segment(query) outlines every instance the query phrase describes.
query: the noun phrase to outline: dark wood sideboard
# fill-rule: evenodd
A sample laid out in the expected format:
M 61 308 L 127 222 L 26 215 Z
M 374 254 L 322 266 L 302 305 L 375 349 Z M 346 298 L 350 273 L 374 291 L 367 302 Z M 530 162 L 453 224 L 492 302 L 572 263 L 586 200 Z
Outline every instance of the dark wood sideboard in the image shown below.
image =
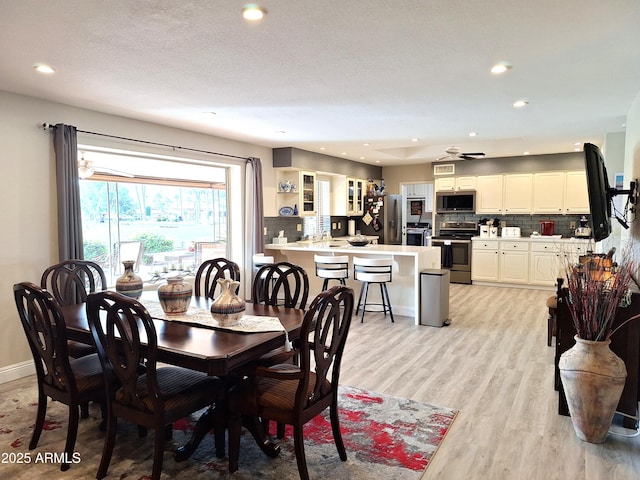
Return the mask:
M 615 333 L 611 339 L 611 350 L 619 356 L 625 363 L 627 371 L 627 377 L 624 389 L 617 410 L 617 411 L 635 418 L 624 417 L 623 426 L 627 428 L 638 429 L 638 403 L 640 396 L 640 319 L 628 323 Z M 557 327 L 555 361 L 555 387 L 559 394 L 558 414 L 569 415 L 565 394 L 560 379 L 558 364 L 561 355 L 575 344 L 574 337 L 576 333 L 567 305 L 566 298 L 569 291 L 565 288 L 559 288 L 558 293 L 558 299 L 556 312 L 557 320 Z M 640 290 L 634 286 L 631 296 L 631 304 L 627 307 L 618 307 L 614 323 L 614 327 L 619 325 L 629 318 L 640 313 Z

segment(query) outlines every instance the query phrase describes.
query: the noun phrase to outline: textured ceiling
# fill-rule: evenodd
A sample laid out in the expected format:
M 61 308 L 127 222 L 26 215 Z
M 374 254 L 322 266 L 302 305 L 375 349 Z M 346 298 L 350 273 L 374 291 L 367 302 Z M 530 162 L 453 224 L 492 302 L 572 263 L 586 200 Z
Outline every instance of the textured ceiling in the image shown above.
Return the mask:
M 263 0 L 268 13 L 260 24 L 250 24 L 241 18 L 242 0 L 172 1 L 0 0 L 0 89 L 91 109 L 273 147 L 292 147 L 383 165 L 420 163 L 440 157 L 451 144 L 465 151 L 483 151 L 490 157 L 573 151 L 574 142 L 590 141 L 601 145 L 606 133 L 622 131 L 626 112 L 640 89 L 640 2 L 636 0 L 483 0 Z M 511 62 L 514 68 L 500 77 L 487 72 L 493 63 L 504 60 Z M 32 67 L 35 62 L 49 63 L 57 72 L 50 76 L 37 75 Z M 511 104 L 522 97 L 530 102 L 525 109 L 514 109 Z

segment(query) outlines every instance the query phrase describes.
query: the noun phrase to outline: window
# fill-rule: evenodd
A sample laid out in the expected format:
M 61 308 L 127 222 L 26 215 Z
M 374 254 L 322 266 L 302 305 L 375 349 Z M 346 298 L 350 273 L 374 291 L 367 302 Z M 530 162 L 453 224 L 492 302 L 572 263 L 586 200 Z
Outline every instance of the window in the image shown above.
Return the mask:
M 192 275 L 200 263 L 208 258 L 229 257 L 228 192 L 228 166 L 196 163 L 185 159 L 171 160 L 131 153 L 108 153 L 84 149 L 78 153 L 88 170 L 80 173 L 88 176 L 80 181 L 80 189 L 85 259 L 97 261 L 103 268 L 111 286 L 123 271 L 122 260 L 136 260 L 135 270 L 146 281 L 153 281 L 174 271 Z
M 331 231 L 330 202 L 331 198 L 330 191 L 330 180 L 327 178 L 320 178 L 316 177 L 316 216 L 304 217 L 303 225 L 304 227 L 304 234 L 310 236 L 316 235 L 320 236 L 323 232 L 328 236 Z

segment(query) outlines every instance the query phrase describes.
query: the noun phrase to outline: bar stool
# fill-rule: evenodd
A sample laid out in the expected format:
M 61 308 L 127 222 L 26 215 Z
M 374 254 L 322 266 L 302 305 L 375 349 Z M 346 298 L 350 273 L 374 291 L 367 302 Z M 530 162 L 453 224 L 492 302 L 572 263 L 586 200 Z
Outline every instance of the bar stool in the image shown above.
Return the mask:
M 328 288 L 328 284 L 329 280 L 334 279 L 339 281 L 341 285 L 346 285 L 346 279 L 349 275 L 348 268 L 348 256 L 325 256 L 315 254 L 314 259 L 316 272 L 316 276 L 324 279 L 322 287 L 322 291 L 326 291 Z
M 375 283 L 379 284 L 382 304 L 368 304 L 382 306 L 382 310 L 386 317 L 387 307 L 391 316 L 391 320 L 394 324 L 394 320 L 386 283 L 392 281 L 392 268 L 393 258 L 371 258 L 353 257 L 354 279 L 362 282 L 360 293 L 356 310 L 356 316 L 358 313 L 364 292 L 364 302 L 362 306 L 362 315 L 361 322 L 363 322 L 367 304 L 368 287 L 370 283 Z

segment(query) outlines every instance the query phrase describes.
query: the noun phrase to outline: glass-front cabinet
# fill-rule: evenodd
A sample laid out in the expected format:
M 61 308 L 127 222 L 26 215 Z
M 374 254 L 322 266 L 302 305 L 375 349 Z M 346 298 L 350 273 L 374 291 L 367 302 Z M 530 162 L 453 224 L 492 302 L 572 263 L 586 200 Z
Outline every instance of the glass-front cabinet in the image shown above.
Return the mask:
M 279 216 L 308 216 L 315 215 L 316 211 L 316 196 L 315 173 L 295 170 L 279 170 L 277 176 L 278 180 L 277 189 L 278 210 Z
M 346 182 L 347 186 L 347 215 L 360 215 L 363 213 L 364 199 L 364 188 L 365 182 L 363 179 L 359 179 L 348 177 Z

